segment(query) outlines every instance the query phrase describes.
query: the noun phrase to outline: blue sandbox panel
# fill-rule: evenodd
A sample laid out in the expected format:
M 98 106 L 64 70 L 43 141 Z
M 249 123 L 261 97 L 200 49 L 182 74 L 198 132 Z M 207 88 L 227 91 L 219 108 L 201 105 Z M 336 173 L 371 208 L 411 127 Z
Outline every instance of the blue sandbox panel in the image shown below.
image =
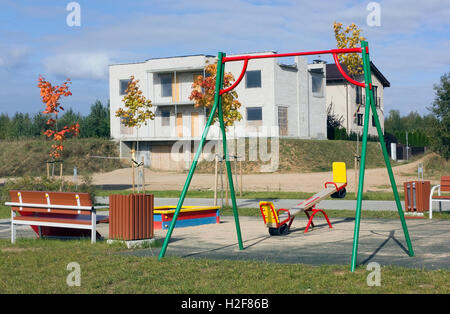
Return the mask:
M 210 217 L 191 219 L 177 220 L 175 227 L 177 228 L 195 226 L 207 224 L 213 224 L 217 223 L 217 216 L 212 216 L 214 217 Z M 162 230 L 163 228 L 164 230 L 169 228 L 172 221 L 171 220 L 169 221 L 165 221 L 162 226 Z

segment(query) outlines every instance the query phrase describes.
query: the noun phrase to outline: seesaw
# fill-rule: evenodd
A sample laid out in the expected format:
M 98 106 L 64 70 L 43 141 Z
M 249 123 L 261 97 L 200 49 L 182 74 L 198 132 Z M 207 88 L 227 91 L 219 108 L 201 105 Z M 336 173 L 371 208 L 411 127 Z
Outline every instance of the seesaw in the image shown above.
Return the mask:
M 270 235 L 280 235 L 287 234 L 289 231 L 292 223 L 296 216 L 303 212 L 308 217 L 308 222 L 304 232 L 306 233 L 311 225 L 314 227 L 313 220 L 314 216 L 319 212 L 323 214 L 330 228 L 332 228 L 332 226 L 327 215 L 324 210 L 316 208 L 316 204 L 329 196 L 333 198 L 344 198 L 346 194 L 347 179 L 346 172 L 346 166 L 344 162 L 333 162 L 332 166 L 333 172 L 333 181 L 324 183 L 324 189 L 296 205 L 296 206 L 289 209 L 280 209 L 276 210 L 272 202 L 266 201 L 259 202 L 261 213 L 266 227 L 268 227 Z

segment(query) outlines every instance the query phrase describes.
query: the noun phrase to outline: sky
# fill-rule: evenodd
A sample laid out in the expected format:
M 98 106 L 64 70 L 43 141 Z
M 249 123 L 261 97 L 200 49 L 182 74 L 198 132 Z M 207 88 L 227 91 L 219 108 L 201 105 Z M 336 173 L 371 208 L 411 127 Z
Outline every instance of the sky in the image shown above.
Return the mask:
M 337 47 L 332 27 L 335 21 L 348 25 L 355 22 L 362 30 L 362 35 L 369 41 L 371 59 L 392 85 L 384 93 L 385 113 L 398 109 L 403 116 L 414 110 L 425 115 L 434 98 L 433 85 L 439 83 L 440 76 L 450 71 L 450 0 L 400 0 L 378 1 L 336 0 L 332 1 L 270 0 L 130 0 L 126 1 L 104 0 L 0 0 L 0 113 L 13 115 L 17 112 L 34 114 L 44 109 L 37 85 L 39 74 L 57 86 L 70 77 L 70 89 L 73 95 L 62 100 L 63 106 L 85 115 L 89 113 L 91 105 L 97 100 L 107 103 L 109 97 L 108 64 L 139 62 L 150 58 L 199 54 L 217 55 L 220 50 L 228 54 L 261 51 L 293 52 L 331 49 Z M 321 56 L 323 60 L 332 62 L 329 56 Z

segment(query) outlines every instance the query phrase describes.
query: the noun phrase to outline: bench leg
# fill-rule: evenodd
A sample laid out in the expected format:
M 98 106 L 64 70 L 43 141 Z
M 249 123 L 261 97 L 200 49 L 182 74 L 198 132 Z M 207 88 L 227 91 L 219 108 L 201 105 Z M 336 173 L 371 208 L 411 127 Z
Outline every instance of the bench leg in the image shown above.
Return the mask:
M 432 213 L 432 200 L 430 195 L 429 204 L 429 219 L 431 219 Z
M 91 243 L 96 243 L 96 211 L 94 210 L 92 210 L 91 219 L 92 228 L 91 231 Z
M 16 240 L 16 227 L 14 223 L 14 219 L 16 215 L 14 211 L 11 210 L 11 243 L 14 244 L 15 244 Z

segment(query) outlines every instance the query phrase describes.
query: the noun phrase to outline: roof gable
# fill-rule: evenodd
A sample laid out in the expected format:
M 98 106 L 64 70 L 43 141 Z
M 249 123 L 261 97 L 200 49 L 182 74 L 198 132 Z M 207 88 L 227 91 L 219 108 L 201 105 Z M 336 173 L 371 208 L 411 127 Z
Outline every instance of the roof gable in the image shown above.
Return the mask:
M 335 63 L 331 64 L 326 64 L 326 76 L 327 82 L 332 81 L 346 81 L 346 80 L 339 71 Z M 374 62 L 370 62 L 371 68 L 372 73 L 376 76 L 381 83 L 382 83 L 383 87 L 390 87 L 390 83 L 386 78 L 373 63 Z M 347 73 L 347 67 L 344 65 L 342 65 L 342 67 Z

